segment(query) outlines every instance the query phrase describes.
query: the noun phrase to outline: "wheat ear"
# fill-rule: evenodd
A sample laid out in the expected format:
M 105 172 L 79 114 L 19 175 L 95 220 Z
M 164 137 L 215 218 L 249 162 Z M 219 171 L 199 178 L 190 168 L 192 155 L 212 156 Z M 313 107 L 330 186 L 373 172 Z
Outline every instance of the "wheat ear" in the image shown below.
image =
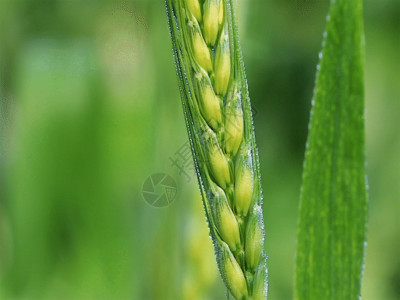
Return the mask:
M 233 0 L 166 0 L 166 4 L 174 55 L 187 127 L 206 214 L 221 276 L 229 291 L 237 299 L 265 299 L 267 290 L 266 261 L 263 249 L 264 241 L 264 231 L 262 209 L 262 194 L 257 150 L 256 146 L 251 109 L 241 52 L 239 45 Z

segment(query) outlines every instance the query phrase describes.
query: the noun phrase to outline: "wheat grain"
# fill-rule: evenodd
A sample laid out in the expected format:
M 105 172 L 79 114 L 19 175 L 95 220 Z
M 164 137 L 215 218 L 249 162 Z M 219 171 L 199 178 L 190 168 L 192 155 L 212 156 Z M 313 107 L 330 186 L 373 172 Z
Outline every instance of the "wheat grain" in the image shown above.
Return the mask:
M 233 5 L 233 0 L 166 0 L 167 10 L 174 49 L 174 53 L 188 131 L 206 213 L 221 275 L 231 294 L 237 299 L 266 299 L 266 259 L 263 251 L 264 233 L 262 210 L 262 194 L 260 182 L 257 152 L 246 80 L 238 40 Z

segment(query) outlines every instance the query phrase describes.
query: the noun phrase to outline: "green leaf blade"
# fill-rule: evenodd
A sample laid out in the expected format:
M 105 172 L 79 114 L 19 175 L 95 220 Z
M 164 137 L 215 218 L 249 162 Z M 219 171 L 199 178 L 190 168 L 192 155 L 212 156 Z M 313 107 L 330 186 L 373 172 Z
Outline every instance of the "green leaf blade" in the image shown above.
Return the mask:
M 356 299 L 360 296 L 367 214 L 367 198 L 365 168 L 364 105 L 364 88 L 362 3 L 358 0 L 339 0 L 332 1 L 315 88 L 305 160 L 301 198 L 296 265 L 295 299 Z

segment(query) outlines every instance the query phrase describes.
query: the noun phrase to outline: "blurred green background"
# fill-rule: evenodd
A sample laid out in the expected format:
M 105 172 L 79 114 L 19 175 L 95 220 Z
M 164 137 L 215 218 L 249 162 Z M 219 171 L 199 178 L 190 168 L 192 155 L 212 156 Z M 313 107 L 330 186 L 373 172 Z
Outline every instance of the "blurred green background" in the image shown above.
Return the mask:
M 225 297 L 225 290 L 218 275 L 190 160 L 183 161 L 179 154 L 187 141 L 187 137 L 173 62 L 163 0 L 95 1 L 58 0 L 1 0 L 0 9 L 0 299 L 219 299 Z M 255 117 L 256 134 L 259 148 L 264 194 L 264 211 L 266 230 L 266 251 L 269 256 L 269 299 L 292 299 L 297 216 L 302 166 L 315 73 L 329 2 L 316 0 L 239 0 L 240 34 Z M 364 4 L 366 40 L 366 115 L 368 170 L 370 197 L 369 227 L 363 291 L 363 299 L 400 299 L 400 121 L 400 2 L 396 0 L 366 0 Z M 167 173 L 176 181 L 177 193 L 173 202 L 165 208 L 154 208 L 143 200 L 142 187 L 147 178 L 154 173 Z M 179 157 L 185 169 L 172 164 Z

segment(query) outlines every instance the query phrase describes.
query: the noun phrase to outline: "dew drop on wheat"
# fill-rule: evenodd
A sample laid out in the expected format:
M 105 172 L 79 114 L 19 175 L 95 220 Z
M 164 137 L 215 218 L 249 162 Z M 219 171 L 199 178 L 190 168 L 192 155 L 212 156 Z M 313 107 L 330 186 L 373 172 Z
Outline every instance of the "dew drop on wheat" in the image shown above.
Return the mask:
M 257 220 L 261 225 L 263 222 L 263 216 L 262 212 L 263 214 L 262 207 L 259 205 L 255 205 L 254 209 Z
M 216 247 L 215 248 L 215 253 L 218 266 L 219 265 L 221 265 L 222 261 L 221 262 L 222 258 L 222 253 L 219 246 L 218 246 Z M 217 245 L 216 243 L 216 239 L 215 241 L 213 237 L 212 238 L 215 243 L 215 245 Z
M 266 296 L 268 292 L 268 271 L 266 267 L 265 272 L 264 287 L 264 295 Z

